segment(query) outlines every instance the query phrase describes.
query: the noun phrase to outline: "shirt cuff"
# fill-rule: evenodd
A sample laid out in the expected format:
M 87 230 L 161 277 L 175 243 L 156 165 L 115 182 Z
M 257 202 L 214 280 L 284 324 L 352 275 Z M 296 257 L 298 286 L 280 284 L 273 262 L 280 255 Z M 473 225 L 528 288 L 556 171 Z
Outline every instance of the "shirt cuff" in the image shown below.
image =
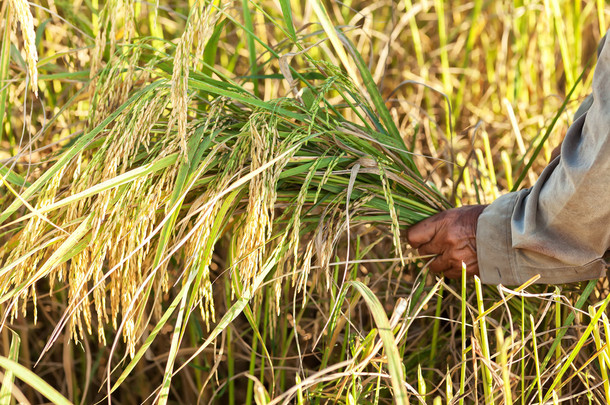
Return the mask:
M 599 278 L 604 276 L 609 263 L 602 257 L 581 265 L 566 264 L 533 250 L 514 248 L 513 243 L 512 226 L 514 213 L 518 204 L 529 195 L 530 188 L 501 196 L 485 209 L 479 217 L 477 225 L 476 237 L 477 241 L 477 256 L 480 278 L 483 284 L 500 284 L 508 286 L 519 286 L 538 274 L 536 283 L 555 284 L 568 283 Z
M 514 192 L 502 196 L 497 199 L 482 212 L 478 219 L 476 236 L 477 242 L 477 255 L 480 278 L 484 284 L 518 285 L 520 280 L 516 271 L 515 260 L 515 253 L 512 247 L 511 228 L 511 219 L 519 192 Z

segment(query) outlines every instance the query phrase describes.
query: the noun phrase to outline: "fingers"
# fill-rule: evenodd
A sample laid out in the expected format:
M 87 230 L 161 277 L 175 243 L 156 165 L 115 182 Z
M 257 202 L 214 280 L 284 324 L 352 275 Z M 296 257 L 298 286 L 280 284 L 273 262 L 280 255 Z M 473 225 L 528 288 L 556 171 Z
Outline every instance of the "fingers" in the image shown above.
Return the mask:
M 442 273 L 448 271 L 452 269 L 451 260 L 448 256 L 447 252 L 439 255 L 432 259 L 428 266 L 429 270 L 435 273 Z
M 451 252 L 446 252 L 431 259 L 428 265 L 428 269 L 434 273 L 439 274 L 451 279 L 459 279 L 462 275 L 462 264 L 466 264 L 466 274 L 469 276 L 479 275 L 478 264 L 476 260 L 469 260 L 469 262 L 464 262 L 451 256 Z
M 467 274 L 471 276 L 479 273 L 476 246 L 476 230 L 478 218 L 484 209 L 485 205 L 473 205 L 448 210 L 436 215 L 413 226 L 407 231 L 407 237 L 412 247 L 416 248 L 421 256 L 437 256 L 427 264 L 431 272 L 442 273 L 451 278 L 460 278 L 462 273 L 462 262 L 467 264 Z
M 432 256 L 439 255 L 443 253 L 443 249 L 441 249 L 441 246 L 436 246 L 436 244 L 432 242 L 431 242 L 419 246 L 417 249 L 420 256 Z
M 462 267 L 461 262 L 459 266 L 454 266 L 449 270 L 443 273 L 445 277 L 452 279 L 460 279 L 462 276 Z M 475 275 L 479 276 L 480 275 L 477 261 L 470 264 L 466 264 L 466 277 L 472 277 Z
M 410 227 L 407 232 L 407 239 L 413 248 L 418 248 L 432 240 L 438 232 L 442 219 L 444 213 L 441 213 L 424 220 Z

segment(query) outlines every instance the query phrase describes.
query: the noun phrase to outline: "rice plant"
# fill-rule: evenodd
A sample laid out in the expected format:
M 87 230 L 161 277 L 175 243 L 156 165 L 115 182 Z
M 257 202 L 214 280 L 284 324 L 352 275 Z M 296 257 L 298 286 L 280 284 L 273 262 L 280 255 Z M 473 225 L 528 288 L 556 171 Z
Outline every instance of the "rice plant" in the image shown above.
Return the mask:
M 452 282 L 427 274 L 425 257 L 418 257 L 401 234 L 409 225 L 457 204 L 491 200 L 504 190 L 532 183 L 558 135 L 566 128 L 592 77 L 594 44 L 604 30 L 606 10 L 601 2 L 476 2 L 450 6 L 445 2 L 386 2 L 194 1 L 165 4 L 122 1 L 72 3 L 11 0 L 2 4 L 1 102 L 0 287 L 4 378 L 0 401 L 18 400 L 87 403 L 104 400 L 128 403 L 450 403 L 529 403 L 584 398 L 601 403 L 608 401 L 606 283 L 550 289 L 528 283 L 515 289 Z M 578 49 L 579 58 L 569 59 L 569 49 Z

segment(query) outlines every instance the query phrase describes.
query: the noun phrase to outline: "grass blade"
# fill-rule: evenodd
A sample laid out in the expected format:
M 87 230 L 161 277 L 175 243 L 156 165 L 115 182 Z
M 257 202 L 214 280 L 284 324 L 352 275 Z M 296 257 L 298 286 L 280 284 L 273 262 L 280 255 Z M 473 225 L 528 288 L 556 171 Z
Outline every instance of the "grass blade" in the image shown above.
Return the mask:
M 4 30 L 1 43 L 0 60 L 0 143 L 3 139 L 4 127 L 4 119 L 7 102 L 7 96 L 9 87 L 8 82 L 10 54 L 10 44 L 11 46 L 10 37 L 11 15 L 11 4 L 7 3 L 3 16 Z M 9 143 L 13 143 L 10 139 Z
M 254 76 L 258 75 L 257 54 L 254 37 L 255 37 L 254 30 L 253 22 L 251 12 L 249 6 L 249 0 L 242 0 L 242 5 L 244 21 L 244 24 L 247 30 L 246 33 L 246 40 L 249 54 L 250 70 L 250 74 Z M 254 86 L 254 93 L 256 96 L 260 96 L 259 89 L 258 79 L 252 79 Z
M 390 324 L 385 312 L 377 296 L 364 284 L 358 281 L 349 281 L 348 284 L 352 286 L 361 294 L 368 306 L 374 319 L 386 353 L 391 380 L 394 393 L 394 400 L 396 404 L 402 405 L 408 402 L 406 389 L 403 384 L 404 378 L 401 358 L 399 354 Z
M 572 363 L 591 334 L 597 323 L 601 317 L 610 301 L 610 294 L 601 302 L 598 309 L 595 313 L 585 331 L 581 334 L 579 339 L 569 356 L 565 360 L 563 365 L 560 370 L 556 375 L 552 383 L 542 401 L 546 401 L 551 398 L 552 394 L 556 392 L 554 388 L 561 384 L 561 378 L 570 367 L 572 367 Z
M 488 366 L 491 362 L 491 358 L 487 332 L 487 321 L 485 315 L 479 318 L 479 325 L 481 345 L 481 350 L 483 358 L 486 360 L 482 366 L 482 370 L 485 398 L 485 403 L 494 403 L 492 370 Z M 485 313 L 482 289 L 480 279 L 475 275 L 475 288 L 476 292 L 478 309 L 480 314 Z
M 297 37 L 295 29 L 293 20 L 292 9 L 290 0 L 279 0 L 283 18 L 289 34 L 293 42 L 297 42 Z
M 11 405 L 11 394 L 14 381 L 14 374 L 12 370 L 8 368 L 5 374 L 2 382 L 2 386 L 0 390 L 0 405 Z M 20 343 L 21 341 L 19 335 L 15 332 L 11 330 L 12 337 L 10 346 L 9 351 L 9 355 L 8 359 L 16 363 L 18 362 Z
M 14 376 L 26 383 L 52 402 L 53 404 L 60 405 L 71 405 L 71 402 L 63 396 L 55 389 L 36 374 L 18 363 L 0 355 L 0 366 L 6 370 L 11 372 Z

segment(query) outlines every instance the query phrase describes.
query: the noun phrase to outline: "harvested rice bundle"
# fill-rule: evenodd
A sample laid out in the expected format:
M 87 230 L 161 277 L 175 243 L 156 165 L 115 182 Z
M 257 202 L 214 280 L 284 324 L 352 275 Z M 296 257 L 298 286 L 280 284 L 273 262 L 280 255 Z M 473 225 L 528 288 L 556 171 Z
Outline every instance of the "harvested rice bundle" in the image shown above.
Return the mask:
M 269 47 L 267 65 L 276 65 L 283 74 L 276 80 L 290 84 L 286 97 L 265 100 L 255 95 L 239 79 L 226 77 L 219 68 L 213 67 L 205 50 L 214 48 L 231 14 L 209 5 L 194 9 L 181 39 L 164 53 L 153 48 L 144 40 L 130 39 L 116 49 L 107 65 L 92 73 L 88 128 L 57 151 L 50 164 L 22 193 L 3 207 L 0 219 L 7 241 L 1 249 L 0 300 L 13 318 L 35 297 L 41 281 L 48 280 L 52 292 L 58 283 L 68 285 L 68 306 L 47 349 L 67 324 L 76 340 L 95 332 L 104 344 L 110 330 L 121 333 L 130 355 L 137 360 L 170 316 L 176 316 L 172 351 L 178 346 L 189 317 L 197 306 L 206 325 L 216 325 L 210 339 L 241 311 L 238 304 L 219 322 L 214 301 L 215 279 L 227 276 L 232 295 L 243 304 L 256 297 L 264 280 L 275 280 L 275 311 L 280 313 L 283 284 L 290 282 L 297 292 L 316 286 L 322 290 L 331 288 L 330 261 L 337 253 L 337 242 L 356 225 L 383 226 L 391 230 L 396 257 L 404 258 L 400 230 L 450 205 L 446 200 L 421 177 L 360 55 L 346 38 L 339 34 L 355 61 L 365 87 L 357 87 L 342 70 L 312 57 L 304 43 L 306 36 L 295 42 L 301 67 L 293 69 L 287 59 Z M 225 273 L 213 273 L 211 266 L 217 249 L 231 257 Z M 112 12 L 103 12 L 107 21 L 99 37 L 113 36 Z M 138 344 L 150 323 L 157 324 L 144 346 L 138 349 Z M 98 40 L 94 70 L 107 44 Z M 198 40 L 207 42 L 203 52 L 192 47 Z M 7 178 L 7 188 L 16 187 L 15 176 Z M 174 285 L 172 304 L 163 301 Z

